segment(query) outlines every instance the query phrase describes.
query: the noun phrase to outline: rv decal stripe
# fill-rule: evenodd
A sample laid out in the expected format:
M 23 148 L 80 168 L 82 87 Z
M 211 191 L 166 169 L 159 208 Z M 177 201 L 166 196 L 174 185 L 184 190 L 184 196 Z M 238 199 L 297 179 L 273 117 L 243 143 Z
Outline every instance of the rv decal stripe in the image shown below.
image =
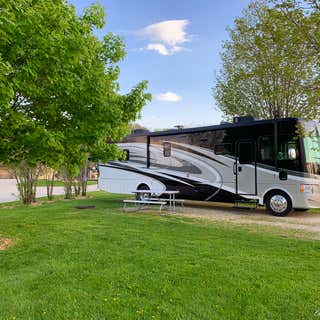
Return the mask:
M 177 144 L 171 141 L 170 140 L 171 145 L 175 147 L 174 148 L 189 152 L 208 159 L 218 163 L 224 166 L 229 167 L 228 165 L 218 160 L 203 153 L 195 150 L 191 148 Z
M 203 184 L 203 182 L 198 181 L 183 177 L 178 176 L 173 174 L 166 173 L 162 173 L 164 174 L 171 177 L 182 180 L 182 181 L 193 184 Z
M 111 165 L 105 165 L 99 164 L 99 166 L 104 167 L 108 167 L 110 168 L 122 170 L 136 173 L 147 176 L 152 178 L 157 179 L 161 182 L 161 179 L 164 179 L 177 182 L 181 184 L 187 185 L 191 187 L 193 187 L 194 186 L 180 179 L 168 176 L 168 175 L 160 173 L 158 175 L 157 172 L 152 173 L 139 170 L 139 169 L 126 166 L 121 164 L 114 163 Z

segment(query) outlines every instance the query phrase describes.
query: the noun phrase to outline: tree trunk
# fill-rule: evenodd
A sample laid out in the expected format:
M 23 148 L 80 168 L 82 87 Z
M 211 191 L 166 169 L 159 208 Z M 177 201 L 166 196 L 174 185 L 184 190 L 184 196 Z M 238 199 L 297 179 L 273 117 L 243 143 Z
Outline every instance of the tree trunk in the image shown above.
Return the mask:
M 53 189 L 55 176 L 55 172 L 53 170 L 49 178 L 47 179 L 46 180 L 46 184 L 47 196 L 48 200 L 52 200 L 53 198 Z
M 46 186 L 46 191 L 48 200 L 52 200 L 53 198 L 53 189 L 54 185 L 55 175 L 56 172 L 52 169 L 50 167 L 44 166 L 44 170 L 43 170 Z
M 64 183 L 65 199 L 71 199 L 73 198 L 72 187 L 72 180 L 65 180 Z
M 33 167 L 29 165 L 26 161 L 22 161 L 20 164 L 13 168 L 13 173 L 15 178 L 17 182 L 17 186 L 20 198 L 23 204 L 30 204 L 36 201 L 36 193 L 37 181 L 41 170 L 40 166 Z
M 72 189 L 74 181 L 74 180 L 69 171 L 66 167 L 62 167 L 59 172 L 59 176 L 60 176 L 64 184 L 65 199 L 69 199 L 73 198 L 73 194 Z
M 75 196 L 79 196 L 81 192 L 81 187 L 80 182 L 79 180 L 75 180 L 73 183 L 74 191 Z
M 86 161 L 86 163 L 84 167 L 80 169 L 80 176 L 81 190 L 81 194 L 82 196 L 86 196 L 87 194 L 87 184 L 88 178 L 87 180 L 88 172 L 88 161 Z

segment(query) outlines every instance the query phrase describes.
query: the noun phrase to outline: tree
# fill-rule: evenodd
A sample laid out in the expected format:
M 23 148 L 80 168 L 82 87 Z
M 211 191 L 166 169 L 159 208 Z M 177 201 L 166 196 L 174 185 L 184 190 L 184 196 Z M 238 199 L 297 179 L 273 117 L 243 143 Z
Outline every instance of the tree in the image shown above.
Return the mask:
M 136 123 L 132 122 L 134 123 L 129 123 L 128 129 L 130 133 L 131 132 L 138 129 L 141 130 L 148 130 L 148 128 L 138 123 Z
M 230 39 L 224 43 L 222 55 L 222 68 L 216 80 L 214 91 L 214 96 L 219 108 L 227 117 L 250 114 L 258 118 L 272 118 L 293 116 L 308 118 L 316 118 L 319 114 L 319 97 L 313 89 L 317 78 L 317 71 L 318 57 L 306 42 L 302 40 L 290 21 L 298 21 L 303 20 L 305 15 L 302 10 L 290 10 L 285 12 L 276 6 L 271 7 L 265 2 L 257 1 L 250 4 L 241 18 L 236 19 L 234 28 L 229 30 Z
M 320 53 L 320 0 L 305 0 L 301 1 L 291 0 L 281 0 L 279 1 L 275 1 L 276 7 L 287 19 L 289 24 L 301 41 L 306 45 L 313 56 L 319 57 Z M 315 80 L 310 84 L 310 88 L 313 90 L 314 96 L 310 98 L 317 102 L 320 100 L 320 61 L 318 57 L 314 68 Z M 297 16 L 296 12 L 299 12 L 299 19 L 292 19 Z
M 0 71 L 2 71 L 0 78 L 0 119 L 0 134 L 3 139 L 0 142 L 0 161 L 12 167 L 18 182 L 19 190 L 26 190 L 21 196 L 24 203 L 29 203 L 35 199 L 34 189 L 42 166 L 54 167 L 58 164 L 70 171 L 70 175 L 75 176 L 84 162 L 97 144 L 106 148 L 105 152 L 110 157 L 116 156 L 115 148 L 109 148 L 101 141 L 111 141 L 118 138 L 124 133 L 128 123 L 135 120 L 142 107 L 151 96 L 144 93 L 147 83 L 142 82 L 127 95 L 121 96 L 118 91 L 120 86 L 117 82 L 119 71 L 118 62 L 125 57 L 124 45 L 120 38 L 112 34 L 107 34 L 100 40 L 93 34 L 93 30 L 104 27 L 105 14 L 101 6 L 93 5 L 86 9 L 83 15 L 77 16 L 74 7 L 63 0 L 0 0 Z
M 81 192 L 83 196 L 86 195 L 87 180 L 88 158 L 96 162 L 100 161 L 105 162 L 112 159 L 117 159 L 123 156 L 123 152 L 113 143 L 120 141 L 123 137 L 129 133 L 128 127 L 130 122 L 136 119 L 139 112 L 146 103 L 151 99 L 151 95 L 145 93 L 147 86 L 147 82 L 143 81 L 131 90 L 131 92 L 125 95 L 113 95 L 112 99 L 108 98 L 106 102 L 108 107 L 100 111 L 95 123 L 101 123 L 101 119 L 108 119 L 109 123 L 103 123 L 102 126 L 96 125 L 95 129 L 96 135 L 93 139 L 88 140 L 86 144 L 78 145 L 79 138 L 71 137 L 67 139 L 68 146 L 73 146 L 66 152 L 74 157 L 65 157 L 66 160 L 63 172 L 67 168 L 74 168 L 70 171 L 74 173 L 67 177 L 72 180 L 77 180 L 78 183 L 73 182 L 74 186 L 78 184 L 78 189 L 77 193 Z

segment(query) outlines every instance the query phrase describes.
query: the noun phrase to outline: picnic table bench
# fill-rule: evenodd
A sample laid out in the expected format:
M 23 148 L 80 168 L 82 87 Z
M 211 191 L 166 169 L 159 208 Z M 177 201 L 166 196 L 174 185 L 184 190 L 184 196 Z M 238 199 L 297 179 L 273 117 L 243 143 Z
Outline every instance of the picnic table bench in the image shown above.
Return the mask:
M 149 198 L 149 200 L 154 201 L 167 201 L 170 199 L 166 198 Z M 179 204 L 183 207 L 184 205 L 184 201 L 186 200 L 182 199 L 174 199 L 175 203 L 181 203 Z
M 130 203 L 132 203 L 136 205 L 138 204 L 140 210 L 141 206 L 152 205 L 160 205 L 159 210 L 160 211 L 162 210 L 163 206 L 167 204 L 167 202 L 165 201 L 161 201 L 143 200 L 129 200 L 125 199 L 127 200 L 123 200 L 124 205 L 123 209 L 125 209 L 127 204 Z
M 175 211 L 176 203 L 180 203 L 182 207 L 184 203 L 184 200 L 175 198 L 175 195 L 179 193 L 179 191 L 175 190 L 154 191 L 148 190 L 135 190 L 131 192 L 135 194 L 136 194 L 136 200 L 133 200 L 129 199 L 123 200 L 124 205 L 123 209 L 124 209 L 126 208 L 126 204 L 131 203 L 137 205 L 141 208 L 141 206 L 152 205 L 160 205 L 159 210 L 161 211 L 163 207 L 164 206 L 168 204 L 168 209 L 173 212 Z M 162 194 L 170 196 L 168 197 L 170 198 L 162 198 L 156 197 L 154 196 L 158 194 Z

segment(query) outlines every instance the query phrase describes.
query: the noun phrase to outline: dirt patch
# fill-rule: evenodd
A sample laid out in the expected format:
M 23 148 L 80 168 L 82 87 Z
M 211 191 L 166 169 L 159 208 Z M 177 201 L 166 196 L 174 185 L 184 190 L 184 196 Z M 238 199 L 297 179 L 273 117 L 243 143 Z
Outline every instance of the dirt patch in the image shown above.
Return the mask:
M 32 201 L 31 206 L 41 206 L 43 204 L 40 200 L 40 202 L 33 202 Z
M 79 205 L 74 207 L 77 209 L 94 209 L 97 207 L 94 205 Z
M 270 215 L 263 209 L 250 210 L 240 209 L 236 209 L 228 206 L 224 207 L 202 206 L 188 206 L 183 209 L 178 211 L 176 215 L 193 218 L 204 219 L 244 225 L 257 225 L 269 227 L 274 227 L 283 229 L 300 231 L 313 234 L 312 238 L 320 240 L 320 214 L 312 212 L 294 212 L 286 217 L 275 217 Z
M 14 243 L 12 239 L 6 238 L 0 238 L 0 251 L 3 251 L 7 249 L 12 246 L 13 246 Z

